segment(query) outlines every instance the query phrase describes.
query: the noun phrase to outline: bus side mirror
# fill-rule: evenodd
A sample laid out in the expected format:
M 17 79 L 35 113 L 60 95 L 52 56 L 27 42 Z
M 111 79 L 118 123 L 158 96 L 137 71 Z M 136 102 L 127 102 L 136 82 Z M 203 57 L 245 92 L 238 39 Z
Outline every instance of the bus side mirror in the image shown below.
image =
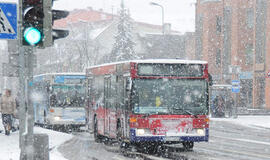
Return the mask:
M 126 91 L 131 91 L 132 86 L 132 82 L 131 78 L 127 78 L 126 81 Z

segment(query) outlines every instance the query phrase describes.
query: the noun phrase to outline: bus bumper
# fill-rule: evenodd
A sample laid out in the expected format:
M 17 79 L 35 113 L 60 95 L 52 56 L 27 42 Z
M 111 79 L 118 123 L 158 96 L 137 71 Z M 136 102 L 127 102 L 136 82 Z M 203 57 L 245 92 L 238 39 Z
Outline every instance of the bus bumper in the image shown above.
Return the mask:
M 195 135 L 190 135 L 172 136 L 154 135 L 140 136 L 136 135 L 136 129 L 130 129 L 130 142 L 134 143 L 139 142 L 154 142 L 167 143 L 171 143 L 171 142 L 175 143 L 179 142 L 179 143 L 188 141 L 191 142 L 208 142 L 209 138 L 209 130 L 207 127 L 205 130 L 205 135 L 201 136 Z
M 53 117 L 49 119 L 49 123 L 52 125 L 73 125 L 80 126 L 84 126 L 86 122 L 85 119 L 86 118 L 80 118 L 70 119 L 69 117 L 69 119 L 61 117 Z

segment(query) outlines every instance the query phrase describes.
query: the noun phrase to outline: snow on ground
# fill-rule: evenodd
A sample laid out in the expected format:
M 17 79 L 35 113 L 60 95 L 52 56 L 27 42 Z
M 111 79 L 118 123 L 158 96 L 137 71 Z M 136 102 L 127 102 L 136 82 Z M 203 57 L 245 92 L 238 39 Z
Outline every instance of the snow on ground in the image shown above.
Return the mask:
M 270 129 L 270 116 L 238 116 L 238 118 L 211 118 L 211 121 L 224 121 L 229 122 L 235 124 L 241 125 L 249 127 L 257 128 L 265 128 Z
M 10 136 L 5 136 L 1 118 L 0 116 L 0 132 L 2 129 L 2 133 L 0 133 L 0 159 L 3 160 L 18 160 L 20 155 L 19 142 L 19 131 L 13 132 L 11 132 Z M 72 135 L 64 133 L 54 131 L 45 129 L 39 127 L 35 127 L 34 129 L 34 133 L 45 133 L 49 135 L 49 148 L 53 150 L 50 151 L 50 160 L 66 160 L 57 149 L 57 147 L 73 137 Z

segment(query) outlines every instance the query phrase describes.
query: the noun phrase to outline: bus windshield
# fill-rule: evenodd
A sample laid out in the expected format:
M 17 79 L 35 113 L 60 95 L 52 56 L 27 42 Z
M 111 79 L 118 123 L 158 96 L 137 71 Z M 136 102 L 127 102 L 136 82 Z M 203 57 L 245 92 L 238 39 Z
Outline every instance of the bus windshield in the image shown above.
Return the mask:
M 133 109 L 134 113 L 141 114 L 171 114 L 194 115 L 201 115 L 208 114 L 208 103 L 207 99 L 208 95 L 207 84 L 206 80 L 190 79 L 135 79 L 133 82 L 133 90 L 132 94 L 133 96 L 132 101 Z
M 53 85 L 52 88 L 52 92 L 50 96 L 50 103 L 52 107 L 83 107 L 84 97 L 84 89 L 82 85 Z

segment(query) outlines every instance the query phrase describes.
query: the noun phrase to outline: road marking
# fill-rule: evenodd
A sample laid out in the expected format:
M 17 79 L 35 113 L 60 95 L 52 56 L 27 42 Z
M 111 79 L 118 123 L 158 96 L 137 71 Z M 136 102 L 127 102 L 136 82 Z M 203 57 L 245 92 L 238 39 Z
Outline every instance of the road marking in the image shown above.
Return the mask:
M 239 141 L 247 142 L 259 144 L 270 145 L 270 143 L 269 142 L 265 142 L 253 140 L 246 139 L 232 138 L 224 137 L 216 136 L 212 136 L 210 137 L 220 138 L 232 140 Z
M 239 154 L 247 156 L 251 156 L 259 158 L 264 158 L 268 159 L 270 158 L 270 154 L 268 155 L 263 155 L 262 153 L 256 154 L 250 153 L 250 151 L 244 152 L 238 151 L 227 149 L 222 148 L 222 149 L 215 148 L 209 147 L 204 147 L 204 149 L 198 148 L 196 149 L 200 150 L 204 150 L 208 151 L 209 150 L 214 151 L 212 150 L 221 151 L 222 153 L 226 152 Z

